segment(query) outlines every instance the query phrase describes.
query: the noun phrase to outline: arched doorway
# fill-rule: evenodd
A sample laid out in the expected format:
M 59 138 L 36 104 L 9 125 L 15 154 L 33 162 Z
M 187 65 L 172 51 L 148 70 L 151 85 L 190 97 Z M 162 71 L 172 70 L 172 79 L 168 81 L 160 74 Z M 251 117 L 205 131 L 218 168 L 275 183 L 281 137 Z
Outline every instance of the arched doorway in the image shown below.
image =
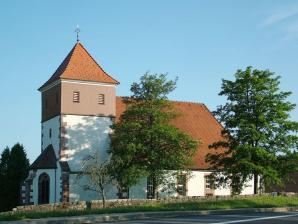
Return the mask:
M 50 179 L 48 174 L 44 173 L 43 173 L 39 176 L 38 185 L 38 203 L 41 204 L 47 204 L 49 203 L 50 187 Z

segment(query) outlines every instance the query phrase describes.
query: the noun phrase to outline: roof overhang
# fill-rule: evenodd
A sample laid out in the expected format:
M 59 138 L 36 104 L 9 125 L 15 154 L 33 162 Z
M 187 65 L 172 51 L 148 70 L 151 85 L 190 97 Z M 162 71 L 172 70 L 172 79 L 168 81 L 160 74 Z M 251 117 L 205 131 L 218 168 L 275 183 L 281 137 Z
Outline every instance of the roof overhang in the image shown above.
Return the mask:
M 104 86 L 107 86 L 114 87 L 120 83 L 115 84 L 99 82 L 87 81 L 82 80 L 66 79 L 59 79 L 55 81 L 46 86 L 42 87 L 39 88 L 38 91 L 43 92 L 44 92 L 61 83 L 70 83 L 86 85 Z

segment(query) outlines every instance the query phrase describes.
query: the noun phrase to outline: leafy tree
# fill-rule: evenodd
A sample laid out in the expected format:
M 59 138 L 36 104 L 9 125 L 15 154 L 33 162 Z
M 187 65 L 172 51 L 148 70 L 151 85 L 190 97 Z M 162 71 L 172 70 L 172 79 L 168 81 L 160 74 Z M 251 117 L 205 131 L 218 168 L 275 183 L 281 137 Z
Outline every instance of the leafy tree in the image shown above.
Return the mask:
M 11 149 L 10 151 L 8 147 L 2 152 L 1 158 L 0 169 L 1 195 L 1 210 L 10 210 L 18 205 L 20 201 L 20 186 L 27 176 L 29 171 L 29 161 L 25 151 L 23 145 L 16 143 Z
M 7 146 L 1 154 L 0 167 L 0 207 L 0 211 L 4 211 L 7 210 L 7 205 L 9 204 L 9 200 L 8 196 L 9 192 L 9 188 L 7 185 L 9 179 L 8 176 L 8 162 L 10 155 L 10 151 L 8 147 Z
M 84 159 L 83 164 L 82 170 L 82 174 L 78 175 L 78 179 L 79 178 L 87 177 L 88 183 L 83 186 L 84 190 L 89 190 L 94 191 L 99 193 L 101 198 L 102 198 L 103 206 L 105 209 L 106 201 L 106 197 L 107 189 L 108 185 L 112 183 L 112 178 L 108 171 L 108 165 L 107 167 L 108 162 L 106 161 L 103 162 L 98 152 L 93 155 L 90 155 Z
M 167 100 L 167 95 L 175 89 L 176 81 L 167 80 L 165 74 L 153 75 L 147 73 L 140 78 L 140 83 L 133 83 L 131 87 L 132 96 L 124 100 L 127 106 L 126 111 L 121 115 L 120 120 L 112 126 L 113 132 L 111 135 L 111 144 L 110 149 L 111 157 L 110 170 L 113 176 L 118 182 L 120 187 L 124 186 L 128 187 L 137 184 L 141 177 L 148 177 L 152 178 L 154 189 L 154 197 L 157 197 L 157 189 L 165 180 L 164 175 L 170 170 L 185 170 L 189 168 L 192 162 L 192 158 L 197 148 L 197 141 L 193 140 L 190 136 L 170 124 L 170 121 L 179 115 L 173 111 L 171 102 Z
M 235 193 L 240 193 L 248 180 L 254 178 L 254 194 L 258 193 L 258 186 L 263 186 L 263 181 L 267 184 L 282 184 L 282 178 L 290 173 L 298 169 L 298 164 L 297 155 L 292 151 L 298 147 L 298 123 L 290 120 L 290 112 L 295 108 L 295 104 L 286 101 L 292 92 L 282 92 L 279 87 L 280 83 L 280 76 L 277 76 L 268 70 L 254 70 L 248 66 L 245 71 L 239 70 L 235 73 L 235 81 L 223 80 L 220 95 L 227 97 L 227 103 L 218 107 L 214 113 L 224 127 L 222 134 L 225 140 L 217 142 L 209 147 L 217 149 L 220 148 L 226 150 L 219 152 L 209 154 L 206 160 L 212 164 L 214 169 L 220 171 L 215 174 L 220 186 L 230 182 Z M 259 183 L 259 176 L 262 183 Z

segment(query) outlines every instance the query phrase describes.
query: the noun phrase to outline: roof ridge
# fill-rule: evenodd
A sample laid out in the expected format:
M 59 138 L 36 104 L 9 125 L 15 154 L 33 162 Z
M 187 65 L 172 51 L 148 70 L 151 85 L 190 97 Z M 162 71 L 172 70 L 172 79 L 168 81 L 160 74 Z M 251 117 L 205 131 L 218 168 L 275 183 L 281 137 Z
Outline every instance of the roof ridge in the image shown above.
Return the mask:
M 170 100 L 170 101 L 180 103 L 188 103 L 193 104 L 204 105 L 205 107 L 205 104 L 200 102 L 189 101 L 185 101 L 181 100 L 183 101 L 174 100 Z
M 78 43 L 76 43 L 80 45 L 87 54 L 96 64 L 105 74 L 116 82 L 118 83 L 116 84 L 120 84 L 120 82 L 116 80 L 107 73 L 92 56 L 80 42 Z
M 183 103 L 188 103 L 202 105 L 207 106 L 203 103 L 190 101 L 183 101 L 173 100 L 167 99 L 172 102 Z M 123 98 L 128 97 L 130 96 L 115 96 L 118 97 Z
M 222 123 L 218 121 L 216 117 L 215 116 L 212 111 L 210 111 L 208 107 L 204 104 L 205 109 L 208 113 L 212 115 L 211 117 L 217 122 L 215 123 L 217 123 L 222 127 L 220 128 L 225 129 Z
M 44 87 L 51 83 L 51 81 L 56 81 L 55 79 L 57 78 L 57 80 L 59 79 L 61 74 L 63 74 L 63 72 L 65 72 L 69 64 L 71 58 L 74 52 L 74 50 L 77 44 L 75 44 L 71 50 L 60 64 L 54 72 L 52 76 L 40 87 L 37 89 L 40 90 Z M 61 69 L 63 70 L 61 71 L 59 76 L 57 77 L 56 76 L 57 74 L 56 73 Z M 65 65 L 64 67 L 62 66 Z
M 70 53 L 68 62 L 67 63 L 65 67 L 65 70 L 64 71 L 68 68 L 69 64 L 70 61 L 74 53 L 76 46 L 78 43 L 77 44 L 76 43 Z
M 69 65 L 70 60 L 72 57 L 75 50 L 75 48 L 78 43 L 76 43 L 73 48 L 67 56 L 66 58 L 68 58 L 68 60 L 64 69 L 61 73 L 62 75 L 64 71 L 65 72 Z M 61 80 L 61 75 L 59 76 L 60 78 Z M 60 66 L 56 69 L 58 70 L 58 69 Z M 61 65 L 63 63 L 62 61 Z M 69 59 L 68 57 L 69 55 Z M 56 71 L 55 72 L 56 74 Z

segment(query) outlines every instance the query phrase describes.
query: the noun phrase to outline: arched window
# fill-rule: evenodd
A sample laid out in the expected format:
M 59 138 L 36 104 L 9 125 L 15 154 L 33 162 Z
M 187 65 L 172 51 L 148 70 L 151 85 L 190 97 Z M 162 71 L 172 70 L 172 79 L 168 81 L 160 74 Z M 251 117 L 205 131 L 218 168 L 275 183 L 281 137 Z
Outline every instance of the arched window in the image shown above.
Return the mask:
M 43 173 L 39 176 L 38 185 L 38 203 L 41 204 L 47 204 L 49 203 L 50 187 L 50 179 L 48 175 L 49 174 Z

